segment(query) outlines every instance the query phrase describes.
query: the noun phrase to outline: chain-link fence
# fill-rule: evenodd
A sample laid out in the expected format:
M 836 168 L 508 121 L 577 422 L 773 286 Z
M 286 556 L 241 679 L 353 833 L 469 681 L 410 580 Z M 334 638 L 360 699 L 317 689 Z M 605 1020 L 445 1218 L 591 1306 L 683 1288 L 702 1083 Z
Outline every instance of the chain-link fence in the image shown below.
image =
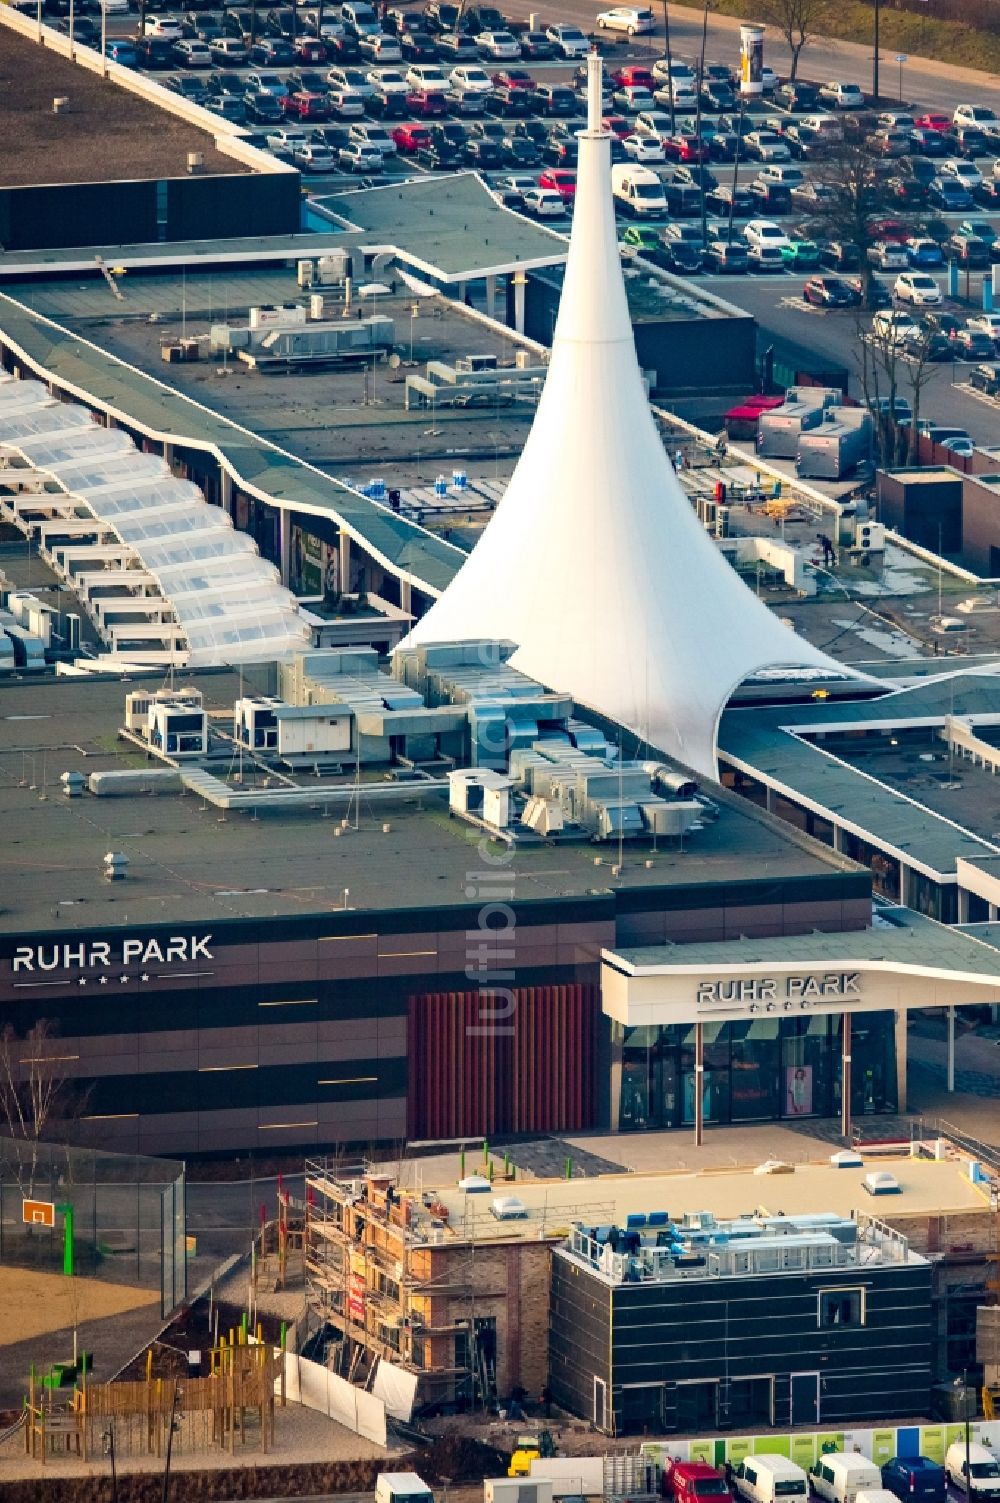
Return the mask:
M 0 1263 L 60 1272 L 64 1266 L 66 1206 L 71 1208 L 75 1268 L 78 1273 L 110 1282 L 160 1290 L 161 1311 L 165 1317 L 186 1298 L 186 1222 L 184 1165 L 177 1161 L 0 1137 Z M 30 1224 L 24 1218 L 24 1201 L 56 1206 L 53 1226 Z

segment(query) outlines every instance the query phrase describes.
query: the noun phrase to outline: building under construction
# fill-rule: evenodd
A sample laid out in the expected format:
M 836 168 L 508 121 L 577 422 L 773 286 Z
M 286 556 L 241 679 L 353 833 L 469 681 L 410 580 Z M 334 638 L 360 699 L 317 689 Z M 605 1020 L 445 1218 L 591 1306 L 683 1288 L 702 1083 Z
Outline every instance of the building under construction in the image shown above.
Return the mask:
M 330 1160 L 306 1164 L 305 1268 L 311 1310 L 328 1334 L 326 1361 L 351 1380 L 364 1385 L 381 1358 L 415 1377 L 415 1407 L 440 1404 L 474 1405 L 507 1399 L 519 1385 L 536 1398 L 547 1383 L 549 1247 L 567 1228 L 542 1224 L 532 1241 L 496 1216 L 504 1198 L 498 1184 L 498 1199 L 486 1195 L 466 1197 L 470 1212 L 458 1219 L 435 1193 L 401 1192 L 387 1174 L 354 1179 L 339 1178 Z

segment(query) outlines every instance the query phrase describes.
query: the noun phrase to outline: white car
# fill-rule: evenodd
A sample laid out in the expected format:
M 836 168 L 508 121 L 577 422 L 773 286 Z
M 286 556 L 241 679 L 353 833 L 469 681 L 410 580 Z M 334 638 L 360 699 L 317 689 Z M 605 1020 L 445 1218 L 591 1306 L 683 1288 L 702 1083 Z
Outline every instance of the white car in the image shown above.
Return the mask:
M 376 147 L 357 141 L 350 141 L 340 149 L 338 155 L 339 164 L 343 169 L 354 172 L 377 175 L 381 173 L 384 166 L 382 154 Z
M 982 186 L 983 182 L 982 174 L 973 162 L 962 159 L 953 158 L 941 162 L 938 168 L 939 175 L 943 178 L 957 181 L 971 193 Z
M 916 306 L 932 306 L 942 303 L 942 293 L 936 281 L 928 273 L 906 272 L 898 276 L 893 286 L 893 295 L 901 302 L 906 302 Z
M 387 94 L 400 94 L 405 95 L 411 93 L 410 86 L 402 72 L 396 69 L 384 68 L 370 70 L 366 75 L 366 81 L 373 88 Z
M 864 104 L 863 92 L 857 84 L 844 82 L 832 81 L 819 88 L 819 97 L 832 104 L 835 108 L 844 109 L 855 109 L 862 108 Z
M 761 80 L 762 90 L 764 94 L 772 94 L 776 89 L 779 81 L 777 76 L 769 65 L 762 65 L 761 76 Z
M 888 131 L 894 131 L 912 132 L 916 127 L 915 117 L 911 114 L 894 111 L 880 113 L 877 118 L 877 122 L 880 129 Z
M 548 40 L 554 44 L 558 53 L 565 59 L 585 58 L 590 52 L 590 43 L 581 29 L 577 26 L 559 23 L 549 26 L 545 33 Z
M 1000 344 L 1000 313 L 980 313 L 966 319 L 966 327 L 975 332 L 984 333 Z
M 560 217 L 566 212 L 566 207 L 560 194 L 555 190 L 536 186 L 528 189 L 523 194 L 524 207 L 526 211 L 541 218 L 548 217 Z
M 438 64 L 413 64 L 407 69 L 405 77 L 412 90 L 424 90 L 430 93 L 448 93 L 451 87 L 448 76 Z
M 286 153 L 291 156 L 303 150 L 308 143 L 307 138 L 300 130 L 284 127 L 280 127 L 266 134 L 265 139 L 267 147 L 270 151 Z
M 494 61 L 510 61 L 519 60 L 521 56 L 521 46 L 512 33 L 505 31 L 485 31 L 480 33 L 476 40 L 481 53 Z
M 128 14 L 128 0 L 97 0 L 98 6 L 98 10 L 105 15 Z
M 919 326 L 915 322 L 911 314 L 900 310 L 880 310 L 873 316 L 872 331 L 875 336 L 895 345 L 901 344 L 911 330 L 917 330 Z
M 358 40 L 359 51 L 362 56 L 376 63 L 389 64 L 402 63 L 402 53 L 400 45 L 395 36 L 380 33 L 362 36 Z
M 206 68 L 211 66 L 212 62 L 211 51 L 202 41 L 183 39 L 174 44 L 174 53 L 181 65 L 186 68 Z
M 673 78 L 666 87 L 670 93 L 675 111 L 696 112 L 697 108 L 697 99 L 694 92 L 687 83 Z
M 988 135 L 1000 135 L 1000 117 L 991 107 L 968 104 L 961 104 L 954 110 L 953 121 L 954 127 L 974 126 Z
M 145 36 L 158 37 L 177 41 L 183 37 L 183 26 L 178 18 L 171 16 L 147 16 L 144 21 L 143 33 Z
M 209 50 L 212 61 L 226 68 L 245 66 L 248 61 L 248 50 L 242 41 L 233 37 L 219 37 L 209 44 Z
M 597 14 L 596 21 L 599 28 L 625 32 L 630 36 L 649 33 L 654 30 L 654 20 L 652 11 L 646 8 L 617 7 Z
M 641 163 L 663 163 L 665 159 L 663 147 L 658 137 L 646 134 L 633 134 L 624 138 L 623 147 L 625 154 L 630 158 Z
M 748 222 L 744 230 L 744 238 L 749 246 L 763 246 L 781 249 L 791 244 L 789 237 L 781 227 L 772 221 L 761 219 L 755 219 Z
M 480 67 L 476 65 L 460 65 L 452 69 L 449 75 L 450 85 L 455 89 L 460 89 L 476 93 L 488 93 L 492 88 L 492 83 L 488 74 Z
M 329 91 L 329 102 L 332 113 L 339 119 L 359 118 L 364 115 L 365 101 L 364 96 L 355 89 L 331 87 Z
M 663 82 L 683 82 L 693 89 L 696 79 L 696 74 L 691 66 L 672 57 L 669 61 L 665 56 L 654 61 L 651 70 L 655 78 Z
M 381 125 L 365 123 L 354 123 L 349 127 L 348 140 L 352 142 L 356 141 L 373 147 L 379 151 L 383 157 L 397 155 L 397 146 L 391 135 Z

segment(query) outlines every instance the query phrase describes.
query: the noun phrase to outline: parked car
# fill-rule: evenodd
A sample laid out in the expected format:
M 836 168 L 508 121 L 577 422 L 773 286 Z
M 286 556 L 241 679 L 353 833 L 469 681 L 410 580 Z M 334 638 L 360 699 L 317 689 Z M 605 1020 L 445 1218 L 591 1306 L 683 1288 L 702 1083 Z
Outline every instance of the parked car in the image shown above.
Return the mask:
M 1000 1463 L 986 1447 L 974 1441 L 968 1447 L 962 1442 L 956 1442 L 949 1446 L 945 1459 L 945 1471 L 948 1479 L 954 1487 L 968 1496 L 969 1501 L 1000 1498 Z
M 972 388 L 992 397 L 1000 396 L 1000 366 L 993 364 L 981 364 L 970 373 L 968 379 Z
M 968 189 L 955 179 L 936 177 L 929 186 L 927 198 L 930 204 L 947 212 L 961 212 L 973 208 L 973 199 Z
M 795 80 L 778 86 L 774 92 L 774 102 L 791 111 L 807 111 L 816 109 L 819 99 L 819 91 L 814 85 Z
M 941 267 L 944 263 L 944 257 L 941 247 L 934 240 L 918 237 L 913 237 L 905 243 L 910 266 L 917 269 L 924 270 Z
M 437 33 L 435 38 L 439 59 L 449 62 L 470 62 L 479 60 L 479 50 L 474 38 L 455 32 Z
M 995 355 L 995 345 L 989 335 L 966 327 L 957 332 L 953 341 L 960 359 L 980 362 L 989 360 Z
M 578 26 L 560 23 L 549 26 L 545 34 L 547 38 L 554 46 L 558 56 L 569 59 L 586 57 L 590 50 L 590 44 L 586 36 Z
M 744 149 L 747 156 L 762 162 L 786 162 L 790 160 L 790 152 L 787 143 L 776 132 L 762 129 L 750 132 L 745 139 Z
M 477 40 L 481 56 L 495 61 L 516 60 L 521 59 L 521 47 L 514 35 L 506 30 L 479 33 Z
M 250 88 L 245 94 L 243 102 L 248 123 L 267 125 L 279 122 L 283 119 L 283 111 L 281 103 L 275 95 L 267 91 Z
M 836 81 L 831 81 L 821 87 L 819 91 L 819 98 L 835 108 L 842 109 L 861 109 L 864 105 L 864 96 L 862 91 L 856 83 Z
M 941 290 L 934 278 L 924 272 L 903 272 L 897 277 L 893 286 L 894 297 L 900 302 L 922 307 L 938 305 L 942 300 Z
M 565 214 L 567 205 L 561 195 L 555 190 L 539 186 L 525 190 L 523 200 L 525 211 L 539 218 L 549 218 L 560 217 Z
M 120 39 L 107 42 L 105 49 L 105 55 L 110 60 L 124 66 L 133 68 L 139 66 L 140 56 L 136 44 L 125 39 Z
M 909 267 L 909 257 L 906 245 L 894 240 L 881 240 L 868 247 L 867 254 L 868 263 L 881 271 L 903 269 Z
M 285 113 L 302 121 L 325 121 L 329 119 L 331 111 L 329 96 L 325 90 L 322 94 L 301 90 L 292 93 L 284 98 Z
M 821 275 L 808 278 L 803 288 L 803 297 L 806 302 L 818 307 L 841 308 L 856 306 L 860 300 L 859 296 L 852 286 L 840 278 Z
M 990 263 L 990 254 L 988 244 L 975 235 L 956 233 L 949 239 L 944 248 L 946 256 L 963 268 L 972 269 L 986 269 Z
M 556 54 L 554 45 L 543 32 L 535 31 L 529 31 L 520 35 L 522 58 L 527 61 L 538 62 L 548 61 L 554 58 Z
M 966 327 L 987 334 L 1000 347 L 1000 313 L 987 313 L 983 312 L 968 317 L 966 321 Z
M 749 268 L 748 249 L 742 242 L 718 239 L 709 241 L 704 250 L 704 262 L 705 268 L 719 274 L 744 274 Z

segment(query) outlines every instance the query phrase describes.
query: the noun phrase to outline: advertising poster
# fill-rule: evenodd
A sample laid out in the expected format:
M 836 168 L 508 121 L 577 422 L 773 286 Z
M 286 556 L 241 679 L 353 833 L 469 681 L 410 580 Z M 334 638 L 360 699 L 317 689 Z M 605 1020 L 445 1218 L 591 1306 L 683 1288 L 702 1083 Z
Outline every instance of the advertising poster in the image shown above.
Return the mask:
M 751 1454 L 751 1444 L 748 1437 L 737 1437 L 727 1441 L 727 1454 L 730 1463 L 734 1468 Z
M 879 1466 L 883 1465 L 892 1459 L 896 1451 L 896 1431 L 882 1429 L 872 1431 L 872 1454 L 871 1459 Z
M 808 1472 L 816 1462 L 816 1439 L 814 1435 L 796 1433 L 791 1436 L 790 1459 Z
M 925 1426 L 920 1428 L 920 1454 L 932 1461 L 943 1465 L 946 1447 L 944 1426 Z
M 786 1117 L 803 1116 L 811 1115 L 813 1110 L 813 1073 L 812 1066 L 786 1066 L 785 1077 L 785 1096 L 784 1113 Z
M 691 1441 L 689 1447 L 689 1460 L 695 1461 L 714 1466 L 715 1453 L 714 1442 L 709 1439 L 697 1439 Z
M 817 1456 L 833 1452 L 838 1452 L 844 1450 L 844 1432 L 820 1432 L 817 1437 Z
M 945 1451 L 951 1445 L 964 1440 L 965 1434 L 965 1426 L 962 1424 L 950 1424 L 945 1426 L 944 1440 Z
M 789 1459 L 790 1453 L 790 1435 L 767 1435 L 754 1437 L 753 1448 L 755 1454 L 766 1454 L 779 1455 Z

